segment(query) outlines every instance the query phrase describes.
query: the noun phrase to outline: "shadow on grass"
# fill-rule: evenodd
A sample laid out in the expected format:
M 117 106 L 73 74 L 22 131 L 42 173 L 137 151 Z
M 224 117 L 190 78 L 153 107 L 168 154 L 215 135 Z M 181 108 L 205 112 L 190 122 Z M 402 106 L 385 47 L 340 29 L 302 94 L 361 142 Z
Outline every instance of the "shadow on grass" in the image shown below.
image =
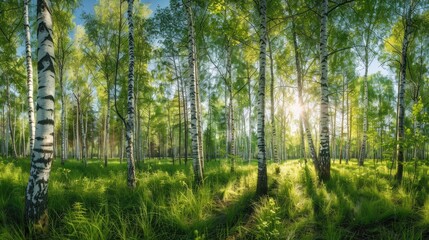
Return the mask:
M 317 235 L 322 239 L 422 239 L 427 230 L 422 227 L 418 227 L 419 218 L 412 208 L 408 208 L 392 200 L 398 193 L 390 187 L 390 182 L 383 176 L 369 169 L 361 169 L 362 173 L 356 173 L 356 171 L 347 172 L 352 169 L 343 169 L 339 170 L 335 168 L 331 168 L 331 180 L 323 184 L 317 185 L 314 174 L 306 167 L 301 181 L 305 186 L 307 196 L 311 199 L 312 203 Z

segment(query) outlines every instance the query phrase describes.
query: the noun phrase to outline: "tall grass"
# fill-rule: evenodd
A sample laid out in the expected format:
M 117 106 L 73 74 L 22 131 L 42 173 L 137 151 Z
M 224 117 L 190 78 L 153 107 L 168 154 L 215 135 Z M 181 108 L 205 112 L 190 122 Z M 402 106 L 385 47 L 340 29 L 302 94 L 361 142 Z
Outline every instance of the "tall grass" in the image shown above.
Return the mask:
M 312 166 L 306 166 L 296 160 L 269 166 L 269 195 L 259 199 L 254 197 L 256 185 L 256 164 L 238 164 L 235 172 L 231 173 L 227 161 L 209 161 L 206 165 L 204 186 L 198 187 L 193 184 L 192 169 L 190 165 L 172 165 L 169 161 L 149 160 L 139 166 L 137 175 L 138 185 L 133 191 L 126 186 L 126 165 L 112 160 L 106 169 L 97 161 L 90 161 L 87 168 L 79 161 L 69 160 L 64 167 L 55 161 L 52 171 L 49 187 L 50 230 L 47 239 L 423 239 L 428 238 L 429 218 L 428 178 L 424 173 L 428 167 L 420 166 L 422 173 L 416 179 L 409 168 L 402 185 L 394 188 L 388 167 L 383 163 L 358 168 L 353 162 L 348 165 L 333 164 L 332 179 L 323 185 L 318 183 Z M 0 239 L 26 239 L 23 223 L 24 192 L 28 178 L 29 164 L 27 159 L 9 161 L 2 159 L 0 165 Z

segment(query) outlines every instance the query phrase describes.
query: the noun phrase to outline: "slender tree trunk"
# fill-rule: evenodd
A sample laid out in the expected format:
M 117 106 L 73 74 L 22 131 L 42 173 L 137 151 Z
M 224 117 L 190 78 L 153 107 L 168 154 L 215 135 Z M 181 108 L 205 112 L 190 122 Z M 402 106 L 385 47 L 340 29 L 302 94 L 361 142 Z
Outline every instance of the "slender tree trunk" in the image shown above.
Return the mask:
M 66 153 L 66 140 L 67 142 L 66 135 L 66 115 L 65 117 L 66 108 L 64 96 L 65 89 L 64 91 L 63 76 L 63 75 L 64 74 L 60 73 L 60 77 L 59 82 L 60 80 L 61 99 L 61 147 L 61 165 L 64 165 L 66 158 L 67 158 Z M 59 70 L 62 71 L 62 69 Z
M 265 84 L 266 76 L 265 72 L 266 68 L 266 56 L 267 34 L 267 30 L 266 26 L 267 22 L 267 18 L 266 14 L 267 4 L 266 0 L 260 0 L 259 5 L 260 21 L 260 43 L 259 66 L 259 77 L 258 100 L 258 107 L 257 114 L 258 122 L 257 127 L 258 135 L 257 139 L 259 152 L 258 153 L 258 174 L 256 194 L 259 196 L 266 195 L 268 192 L 267 169 L 266 163 L 265 130 Z
M 13 157 L 16 158 L 17 156 L 15 141 L 14 130 L 12 127 L 12 122 L 11 117 L 12 113 L 10 93 L 10 80 L 8 76 L 7 78 L 6 93 L 6 97 L 8 109 L 8 123 L 9 131 L 11 142 L 13 154 Z M 14 126 L 16 126 L 15 123 Z
M 203 169 L 201 165 L 202 161 L 200 154 L 201 154 L 200 148 L 199 144 L 202 142 L 198 140 L 199 136 L 199 127 L 198 125 L 199 121 L 198 100 L 197 91 L 198 87 L 196 75 L 196 69 L 195 62 L 196 64 L 195 41 L 195 36 L 194 29 L 193 16 L 191 4 L 192 4 L 192 0 L 186 0 L 186 9 L 188 21 L 188 48 L 189 54 L 188 59 L 190 79 L 189 82 L 189 92 L 191 104 L 191 125 L 192 147 L 193 166 L 194 172 L 194 176 L 196 184 L 198 185 L 203 183 Z
M 25 196 L 25 222 L 34 230 L 44 232 L 48 231 L 48 212 L 47 208 L 48 188 L 48 184 L 53 157 L 54 125 L 54 99 L 55 89 L 54 48 L 51 13 L 47 0 L 37 0 L 38 47 L 38 80 L 37 113 L 37 117 L 34 148 L 31 158 L 31 164 L 30 175 Z
M 410 38 L 412 30 L 411 21 L 412 7 L 413 3 L 409 4 L 405 19 L 405 26 L 401 53 L 400 76 L 398 96 L 398 110 L 397 133 L 397 166 L 398 166 L 395 178 L 397 182 L 401 182 L 403 175 L 404 149 L 403 143 L 405 135 L 404 127 L 405 117 L 405 87 L 406 81 L 407 59 L 407 55 Z
M 84 163 L 85 167 L 87 165 L 86 144 L 86 133 L 84 123 L 83 115 L 82 111 L 83 112 L 81 108 L 80 101 L 79 102 L 79 106 L 80 120 L 81 135 L 82 153 L 82 159 Z
M 350 152 L 351 140 L 352 122 L 352 110 L 349 103 L 349 96 L 348 83 L 346 80 L 346 87 L 347 91 L 346 102 L 347 116 L 346 114 L 347 120 L 347 127 L 348 131 L 347 132 L 346 151 L 346 157 L 345 155 L 346 164 L 348 164 L 350 159 Z
M 333 156 L 332 159 L 332 160 L 334 163 L 337 156 L 336 151 L 337 151 L 336 146 L 336 124 L 337 106 L 337 100 L 338 99 L 334 98 L 334 112 L 332 118 L 332 141 L 331 147 L 332 145 L 332 150 L 331 152 Z
M 107 104 L 105 120 L 104 139 L 103 148 L 104 166 L 105 167 L 107 167 L 108 161 L 108 156 L 109 140 L 110 114 L 110 87 L 108 83 L 107 85 Z M 106 79 L 107 83 L 109 80 L 107 77 Z
M 147 149 L 148 157 L 149 158 L 153 157 L 152 156 L 150 141 L 151 131 L 150 133 L 151 115 L 151 106 L 149 103 L 148 116 L 147 133 L 147 145 L 148 151 Z
M 122 164 L 122 162 L 124 155 L 124 139 L 126 134 L 124 129 L 125 127 L 124 125 L 121 129 L 121 130 L 120 147 L 119 145 L 120 149 L 120 164 Z
M 173 134 L 173 129 L 171 125 L 171 107 L 169 103 L 168 106 L 168 113 L 167 117 L 168 125 L 168 130 L 169 136 L 170 148 L 169 153 L 172 160 L 173 166 L 175 163 L 174 149 Z
M 228 85 L 226 80 L 225 82 L 224 100 L 225 104 L 225 117 L 226 121 L 225 134 L 225 140 L 226 138 L 225 145 L 225 158 L 228 159 L 229 159 L 228 155 L 230 151 L 229 149 L 231 148 L 229 147 L 230 141 L 230 121 L 230 117 L 228 107 L 228 95 L 227 93 L 228 89 Z
M 31 45 L 30 33 L 29 16 L 29 12 L 28 7 L 30 0 L 24 0 L 24 16 L 25 38 L 26 57 L 27 79 L 27 93 L 28 111 L 30 138 L 29 144 L 30 148 L 30 155 L 31 157 L 34 144 L 35 128 L 34 106 L 33 97 L 33 70 L 32 66 Z
M 252 98 L 251 91 L 251 80 L 249 72 L 249 68 L 247 64 L 247 69 L 248 87 L 248 96 L 249 104 L 248 123 L 248 162 L 249 164 L 252 158 L 252 123 L 251 119 L 252 105 L 252 101 L 251 96 Z
M 228 130 L 229 128 L 228 135 L 228 140 L 227 138 L 228 146 L 227 150 L 229 161 L 230 159 L 230 168 L 231 172 L 235 172 L 235 159 L 236 155 L 235 148 L 235 134 L 234 119 L 233 98 L 233 94 L 232 71 L 232 60 L 231 62 L 232 54 L 232 49 L 228 39 L 227 48 L 227 57 L 226 74 L 225 84 L 228 90 L 229 104 L 227 109 L 228 117 Z
M 339 149 L 340 147 L 339 154 L 339 161 L 340 165 L 342 163 L 343 153 L 343 143 L 344 137 L 343 139 L 344 129 L 344 117 L 345 99 L 345 90 L 346 92 L 345 85 L 345 77 L 343 77 L 342 88 L 343 86 L 342 93 L 342 98 L 341 115 L 341 123 L 340 138 L 340 142 Z
M 179 124 L 178 149 L 178 154 L 179 162 L 180 166 L 182 164 L 181 159 L 181 152 L 182 144 L 181 146 L 182 140 L 182 121 L 181 123 L 182 117 L 181 105 L 180 86 L 180 80 L 179 76 L 177 72 L 177 68 L 175 60 L 172 61 L 174 61 L 175 75 L 177 83 L 178 109 L 179 116 L 178 121 L 179 119 Z
M 82 141 L 81 139 L 82 145 L 82 159 L 84 163 L 85 167 L 87 164 L 87 153 L 86 136 L 86 132 L 87 134 L 84 123 L 84 119 L 83 114 L 81 109 L 80 113 L 80 117 L 81 133 L 82 137 L 81 135 Z M 80 107 L 82 107 L 81 105 Z
M 368 74 L 369 62 L 368 57 L 369 59 L 368 52 L 368 48 L 366 45 L 365 50 L 365 63 L 364 84 L 364 101 L 363 122 L 363 136 L 360 154 L 358 163 L 359 167 L 364 165 L 364 161 L 366 157 L 366 147 L 367 141 L 368 121 Z M 369 40 L 370 39 L 367 39 L 367 45 Z
M 76 134 L 76 149 L 75 147 L 76 155 L 76 159 L 79 160 L 81 159 L 80 142 L 80 134 L 79 132 L 80 128 L 80 124 L 81 126 L 79 119 L 80 111 L 79 104 L 77 104 L 76 109 L 76 130 L 75 128 Z
M 198 147 L 200 163 L 199 163 L 203 173 L 204 171 L 204 161 L 203 140 L 203 136 L 202 125 L 201 121 L 202 117 L 201 103 L 200 96 L 199 91 L 200 93 L 199 80 L 199 69 L 196 46 L 195 41 L 195 27 L 193 28 L 194 38 L 194 46 L 193 50 L 195 59 L 194 67 L 195 69 L 195 73 L 194 75 L 196 80 L 195 81 L 195 92 L 197 111 L 197 126 L 198 130 L 197 132 Z
M 316 151 L 313 140 L 311 132 L 311 128 L 308 121 L 307 110 L 304 103 L 303 98 L 303 76 L 301 64 L 301 60 L 299 50 L 295 24 L 293 20 L 292 24 L 293 32 L 293 39 L 295 58 L 295 62 L 297 73 L 298 100 L 299 105 L 303 108 L 300 114 L 300 119 L 302 120 L 307 138 L 309 148 L 311 157 L 312 157 L 313 163 L 316 168 L 318 167 L 318 161 Z
M 2 141 L 3 139 L 2 148 L 2 152 L 3 156 L 6 156 L 7 154 L 7 148 L 6 139 L 7 135 L 6 120 L 6 106 L 4 103 L 2 110 L 3 110 L 2 113 Z
M 126 148 L 127 156 L 127 184 L 129 187 L 136 188 L 135 168 L 134 151 L 134 117 L 135 113 L 134 104 L 134 45 L 134 34 L 133 11 L 133 6 L 134 0 L 128 0 L 128 22 L 129 34 L 128 38 L 129 42 L 129 61 L 128 84 L 128 95 L 127 99 L 128 107 L 128 119 L 126 127 L 126 140 L 127 144 Z
M 181 93 L 183 101 L 183 106 L 184 124 L 184 161 L 186 166 L 188 159 L 188 149 L 189 135 L 189 131 L 188 112 L 187 101 L 185 93 L 185 89 L 186 85 L 183 83 L 183 79 L 181 77 Z
M 274 64 L 270 38 L 269 37 L 267 33 L 267 41 L 269 50 L 270 70 L 270 98 L 271 102 L 270 111 L 272 134 L 271 142 L 271 146 L 272 158 L 274 162 L 278 162 L 277 150 L 276 143 L 276 134 L 274 106 L 274 84 L 275 86 L 274 80 L 275 82 L 274 75 Z
M 324 0 L 322 4 L 321 22 L 320 37 L 320 68 L 321 78 L 320 82 L 321 88 L 320 120 L 320 140 L 319 161 L 318 165 L 320 166 L 315 168 L 318 172 L 319 181 L 326 181 L 330 179 L 330 156 L 329 147 L 330 143 L 329 138 L 329 98 L 328 75 L 328 68 L 327 37 L 328 11 L 328 0 Z

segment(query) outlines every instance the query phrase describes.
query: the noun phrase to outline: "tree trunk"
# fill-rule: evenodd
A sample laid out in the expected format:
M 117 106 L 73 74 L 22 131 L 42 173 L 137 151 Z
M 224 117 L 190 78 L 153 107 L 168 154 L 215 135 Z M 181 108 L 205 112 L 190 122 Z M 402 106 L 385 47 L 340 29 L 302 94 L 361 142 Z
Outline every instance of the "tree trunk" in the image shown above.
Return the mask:
M 343 77 L 342 88 L 343 86 L 342 93 L 342 98 L 341 115 L 341 125 L 340 136 L 340 140 L 339 149 L 340 147 L 339 154 L 339 161 L 340 165 L 342 163 L 343 153 L 343 146 L 344 122 L 344 117 L 345 99 L 345 90 L 346 92 L 345 85 L 345 77 Z
M 129 187 L 136 188 L 135 168 L 134 151 L 134 117 L 135 113 L 134 104 L 134 34 L 133 11 L 133 6 L 134 0 L 128 0 L 128 22 L 129 34 L 128 38 L 129 42 L 129 61 L 128 84 L 128 94 L 127 98 L 128 108 L 128 116 L 126 128 L 126 139 L 127 147 L 126 145 L 127 159 L 127 184 Z
M 80 113 L 79 104 L 77 104 L 76 109 L 76 129 L 75 127 L 76 135 L 76 144 L 75 148 L 76 154 L 76 159 L 79 160 L 81 159 L 80 142 L 80 134 L 79 132 L 80 128 L 80 124 L 79 117 Z
M 266 66 L 266 56 L 267 34 L 266 23 L 267 25 L 267 18 L 266 14 L 267 4 L 266 0 L 260 0 L 259 5 L 260 21 L 260 43 L 259 66 L 259 80 L 258 97 L 258 101 L 257 120 L 258 118 L 257 131 L 258 135 L 257 139 L 259 152 L 258 153 L 258 173 L 256 194 L 259 196 L 266 195 L 268 192 L 267 169 L 266 163 L 265 130 L 265 82 L 266 78 L 265 74 Z
M 182 121 L 181 123 L 182 117 L 181 105 L 180 86 L 180 79 L 177 70 L 177 68 L 175 60 L 172 61 L 174 61 L 175 75 L 177 83 L 178 104 L 178 110 L 179 116 L 178 121 L 179 119 L 179 124 L 178 149 L 178 154 L 179 162 L 180 166 L 182 164 L 181 159 L 181 152 L 182 144 L 181 146 L 182 140 Z
M 367 141 L 368 121 L 368 70 L 369 66 L 368 55 L 368 46 L 366 46 L 365 49 L 365 63 L 364 84 L 364 101 L 363 122 L 363 136 L 359 158 L 358 164 L 359 166 L 363 166 L 364 165 L 364 161 L 366 157 L 366 147 Z M 369 39 L 367 39 L 365 44 L 368 44 Z
M 82 153 L 82 160 L 83 160 L 85 167 L 87 164 L 87 154 L 86 149 L 87 151 L 86 142 L 86 133 L 84 123 L 83 115 L 82 111 L 83 112 L 81 108 L 80 101 L 79 102 L 79 107 L 78 105 L 80 116 L 80 121 L 81 135 Z
M 152 156 L 150 141 L 151 131 L 150 133 L 151 115 L 151 106 L 149 103 L 148 116 L 147 133 L 147 146 L 148 150 L 147 151 L 149 160 Z
M 189 90 L 191 110 L 191 126 L 192 148 L 193 166 L 195 182 L 198 186 L 203 183 L 203 173 L 201 153 L 199 144 L 202 142 L 199 139 L 199 117 L 198 104 L 199 106 L 197 91 L 198 87 L 196 75 L 196 67 L 195 38 L 193 16 L 191 4 L 192 4 L 192 0 L 186 0 L 186 8 L 188 23 L 188 48 L 189 56 L 188 54 L 189 74 L 190 79 L 189 82 Z
M 12 127 L 12 123 L 11 116 L 12 113 L 10 93 L 10 80 L 8 76 L 7 78 L 6 93 L 6 97 L 8 109 L 8 123 L 9 131 L 12 147 L 13 153 L 13 157 L 16 158 L 17 156 L 15 141 L 14 130 Z M 16 126 L 15 123 L 14 126 Z
M 295 56 L 295 62 L 297 73 L 298 100 L 299 105 L 301 106 L 302 110 L 300 114 L 300 119 L 302 120 L 307 138 L 309 148 L 313 163 L 316 168 L 318 167 L 318 161 L 315 147 L 313 141 L 311 130 L 308 120 L 307 109 L 304 104 L 303 97 L 303 76 L 301 64 L 301 60 L 299 52 L 295 23 L 292 21 L 293 35 L 293 40 Z
M 189 131 L 188 112 L 187 101 L 185 93 L 185 83 L 184 85 L 183 80 L 181 77 L 181 83 L 182 81 L 181 87 L 181 93 L 183 101 L 184 128 L 184 161 L 186 166 L 188 159 L 188 151 L 189 135 Z
M 332 141 L 331 139 L 332 145 L 331 143 L 332 149 L 331 151 L 332 155 L 332 159 L 333 163 L 334 163 L 337 156 L 336 151 L 337 151 L 336 146 L 336 124 L 337 106 L 337 100 L 338 99 L 334 98 L 334 112 L 332 118 Z
M 276 129 L 275 125 L 274 104 L 274 84 L 275 86 L 274 79 L 274 64 L 271 45 L 271 41 L 267 33 L 267 41 L 269 50 L 270 70 L 270 81 L 270 98 L 271 102 L 270 111 L 272 134 L 271 142 L 271 146 L 272 158 L 274 162 L 278 162 L 277 150 L 276 143 Z
M 249 104 L 248 123 L 248 162 L 249 164 L 252 158 L 252 123 L 251 119 L 252 105 L 252 101 L 251 96 L 252 98 L 251 91 L 251 81 L 248 64 L 246 64 L 247 68 L 246 67 L 248 82 L 248 96 Z
M 168 106 L 168 116 L 167 114 L 168 128 L 169 139 L 170 145 L 169 154 L 172 159 L 173 166 L 175 163 L 174 149 L 173 134 L 173 129 L 171 125 L 171 107 L 169 103 Z
M 104 163 L 104 167 L 107 167 L 108 162 L 107 157 L 108 159 L 109 138 L 109 134 L 110 116 L 110 85 L 109 83 L 107 86 L 107 104 L 105 120 L 104 138 L 104 142 L 103 145 L 104 145 L 103 149 Z M 107 77 L 106 81 L 108 82 L 109 80 Z
M 47 208 L 48 188 L 48 184 L 53 157 L 54 119 L 54 97 L 55 91 L 54 48 L 51 13 L 47 0 L 37 0 L 38 47 L 38 87 L 37 105 L 36 109 L 37 113 L 37 117 L 34 147 L 31 162 L 30 176 L 26 190 L 25 199 L 25 221 L 30 227 L 36 231 L 46 232 L 48 229 L 48 213 Z
M 62 79 L 63 74 L 60 73 L 60 79 L 61 101 L 61 146 L 61 165 L 64 165 L 66 158 L 67 158 L 66 153 L 66 140 L 67 142 L 66 135 L 66 115 L 65 117 L 66 108 L 64 96 L 65 89 L 64 91 L 63 77 Z M 63 69 L 59 70 L 62 71 L 62 70 Z
M 350 152 L 351 140 L 352 122 L 352 110 L 349 103 L 349 96 L 348 83 L 346 80 L 346 86 L 345 88 L 347 89 L 346 104 L 347 114 L 346 112 L 347 124 L 347 132 L 346 151 L 346 157 L 345 155 L 346 164 L 348 164 L 350 159 Z
M 31 46 L 30 33 L 29 16 L 29 12 L 28 7 L 30 0 L 24 0 L 24 16 L 25 38 L 26 57 L 27 79 L 27 92 L 28 112 L 30 136 L 29 144 L 30 150 L 30 157 L 32 154 L 32 150 L 34 145 L 35 127 L 34 107 L 33 96 L 33 70 L 32 65 Z
M 235 154 L 236 156 L 235 147 L 235 136 L 234 119 L 233 98 L 233 94 L 232 71 L 232 63 L 231 59 L 232 57 L 232 49 L 230 44 L 228 39 L 227 48 L 227 55 L 226 74 L 225 85 L 228 91 L 228 97 L 229 102 L 227 110 L 228 128 L 227 126 L 228 131 L 227 144 L 228 145 L 227 150 L 228 158 L 230 161 L 230 168 L 231 172 L 235 172 Z
M 320 119 L 320 142 L 319 159 L 318 168 L 317 166 L 319 181 L 323 182 L 330 179 L 330 156 L 329 147 L 330 143 L 329 138 L 329 98 L 328 75 L 328 68 L 327 37 L 328 9 L 328 0 L 324 0 L 322 4 L 321 22 L 320 37 L 320 68 L 321 78 L 320 82 L 321 88 Z
M 411 34 L 411 24 L 412 4 L 409 4 L 405 19 L 405 26 L 401 53 L 400 76 L 398 96 L 398 106 L 397 137 L 397 164 L 398 168 L 394 179 L 398 182 L 402 182 L 403 172 L 404 153 L 403 147 L 404 149 L 403 143 L 405 135 L 404 127 L 405 117 L 405 88 L 406 80 L 407 60 L 407 56 L 409 41 Z

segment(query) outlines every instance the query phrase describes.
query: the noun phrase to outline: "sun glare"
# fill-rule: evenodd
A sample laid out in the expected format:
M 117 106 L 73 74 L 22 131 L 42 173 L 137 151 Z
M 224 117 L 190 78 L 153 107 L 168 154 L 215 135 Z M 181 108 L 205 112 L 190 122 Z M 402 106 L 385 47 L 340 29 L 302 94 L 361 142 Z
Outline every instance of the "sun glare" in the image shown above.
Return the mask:
M 303 110 L 301 105 L 299 103 L 295 103 L 290 107 L 290 111 L 295 119 L 299 119 L 300 115 L 302 111 Z

